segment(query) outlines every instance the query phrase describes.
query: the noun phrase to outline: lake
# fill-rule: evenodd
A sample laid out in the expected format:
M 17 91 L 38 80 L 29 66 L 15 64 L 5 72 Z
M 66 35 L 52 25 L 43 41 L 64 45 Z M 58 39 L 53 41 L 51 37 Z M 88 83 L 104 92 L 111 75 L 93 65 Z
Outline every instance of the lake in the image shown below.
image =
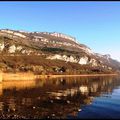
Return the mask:
M 105 119 L 112 118 L 120 118 L 120 77 L 116 76 L 112 77 L 113 76 L 109 77 L 105 76 L 107 77 L 78 77 L 56 78 L 41 79 L 22 81 L 3 81 L 0 85 L 0 118 L 28 118 L 32 119 L 41 118 L 56 118 L 79 119 L 90 118 L 88 119 L 97 118 Z

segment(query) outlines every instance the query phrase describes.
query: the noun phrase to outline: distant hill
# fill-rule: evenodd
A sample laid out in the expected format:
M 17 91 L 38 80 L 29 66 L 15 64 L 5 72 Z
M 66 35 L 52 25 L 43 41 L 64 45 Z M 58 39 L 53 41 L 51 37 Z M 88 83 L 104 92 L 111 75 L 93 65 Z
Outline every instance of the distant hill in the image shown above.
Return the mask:
M 65 34 L 55 32 L 49 33 L 51 32 L 32 32 L 18 31 L 6 29 L 1 29 L 0 32 L 0 56 L 1 54 L 0 61 L 0 69 L 5 72 L 21 72 L 30 71 L 35 73 L 36 74 L 73 74 L 94 73 L 106 73 L 119 72 L 120 68 L 120 62 L 117 61 L 111 58 L 110 55 L 103 55 L 93 52 L 90 48 L 83 44 L 77 42 L 76 38 L 70 36 Z

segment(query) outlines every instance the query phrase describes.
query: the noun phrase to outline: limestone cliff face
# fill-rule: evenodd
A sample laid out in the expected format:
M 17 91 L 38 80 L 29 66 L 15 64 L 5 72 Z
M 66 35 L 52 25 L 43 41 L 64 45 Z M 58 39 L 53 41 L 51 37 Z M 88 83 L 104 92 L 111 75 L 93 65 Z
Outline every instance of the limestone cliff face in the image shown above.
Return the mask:
M 4 47 L 4 42 L 0 43 L 0 51 L 4 51 L 3 50 L 5 46 Z
M 16 49 L 15 45 L 11 45 L 13 46 L 10 46 L 8 52 L 11 53 L 15 53 Z
M 84 56 L 86 57 L 81 57 L 78 63 L 81 64 L 89 64 L 88 57 Z
M 62 55 L 57 54 L 55 55 L 51 56 L 53 55 L 47 57 L 46 59 L 49 59 L 54 60 L 52 59 L 56 60 L 54 59 L 62 60 L 68 62 L 77 63 L 82 65 L 86 65 L 89 64 L 87 65 L 91 64 L 93 66 L 98 66 L 98 64 L 96 60 L 91 58 L 89 61 L 89 58 L 86 56 L 79 58 L 79 59 L 72 56 Z

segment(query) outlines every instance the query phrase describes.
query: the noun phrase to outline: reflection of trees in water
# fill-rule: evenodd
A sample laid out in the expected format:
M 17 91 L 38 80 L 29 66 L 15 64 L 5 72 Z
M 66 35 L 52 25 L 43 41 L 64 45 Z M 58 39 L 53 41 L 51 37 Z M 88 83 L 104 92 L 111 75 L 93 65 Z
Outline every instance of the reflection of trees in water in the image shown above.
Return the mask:
M 32 86 L 32 85 L 23 89 L 8 89 L 3 90 L 3 93 L 0 98 L 0 111 L 7 115 L 12 115 L 16 114 L 20 116 L 26 116 L 26 118 L 32 118 L 37 117 L 35 118 L 44 117 L 50 117 L 55 118 L 53 117 L 60 118 L 64 118 L 69 114 L 76 115 L 76 114 L 80 109 L 80 105 L 90 104 L 95 96 L 98 96 L 103 93 L 111 93 L 113 89 L 114 89 L 120 85 L 120 81 L 119 78 L 115 77 L 116 78 L 108 77 L 78 77 L 74 78 L 60 78 L 47 80 L 43 80 L 35 81 L 36 85 L 37 86 Z

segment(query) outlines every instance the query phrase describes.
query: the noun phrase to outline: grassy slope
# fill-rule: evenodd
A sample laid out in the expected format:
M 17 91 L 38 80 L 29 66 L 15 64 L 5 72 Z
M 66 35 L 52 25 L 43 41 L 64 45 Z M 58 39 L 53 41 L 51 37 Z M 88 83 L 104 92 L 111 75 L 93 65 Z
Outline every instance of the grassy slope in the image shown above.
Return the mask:
M 66 62 L 58 60 L 49 60 L 44 58 L 40 56 L 0 56 L 0 67 L 3 68 L 4 68 L 3 71 L 8 72 L 17 72 L 15 71 L 20 72 L 20 71 L 22 72 L 26 72 L 30 71 L 35 73 L 36 74 L 50 74 L 48 73 L 53 74 L 74 74 L 97 73 L 110 73 L 110 71 L 103 70 L 99 68 L 100 69 L 96 68 L 92 68 L 89 66 L 85 65 L 81 65 L 74 63 Z

